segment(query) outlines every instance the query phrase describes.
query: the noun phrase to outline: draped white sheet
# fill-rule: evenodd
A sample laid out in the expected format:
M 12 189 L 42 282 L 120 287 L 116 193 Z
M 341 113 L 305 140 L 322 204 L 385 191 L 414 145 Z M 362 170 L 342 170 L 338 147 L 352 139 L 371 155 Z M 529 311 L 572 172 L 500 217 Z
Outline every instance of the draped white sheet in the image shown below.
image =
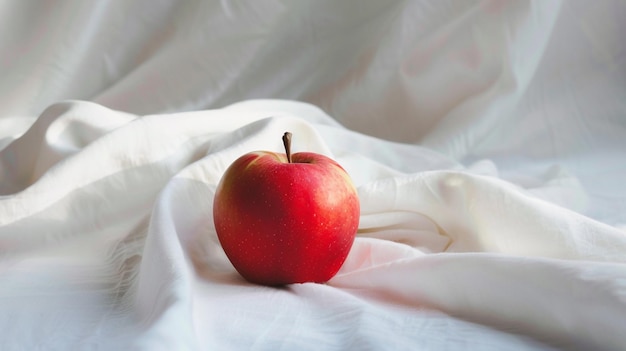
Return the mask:
M 626 348 L 626 186 L 626 41 L 626 4 L 619 1 L 406 1 L 236 2 L 131 0 L 88 2 L 0 2 L 0 253 L 0 350 L 136 349 L 143 350 L 381 350 L 539 350 L 568 349 L 618 350 Z M 358 187 L 362 210 L 358 236 L 346 264 L 329 283 L 270 288 L 248 284 L 235 273 L 216 240 L 211 214 L 213 191 L 225 168 L 241 154 L 255 150 L 282 150 L 280 137 L 285 130 L 294 133 L 294 151 L 313 151 L 331 156 L 346 168 Z

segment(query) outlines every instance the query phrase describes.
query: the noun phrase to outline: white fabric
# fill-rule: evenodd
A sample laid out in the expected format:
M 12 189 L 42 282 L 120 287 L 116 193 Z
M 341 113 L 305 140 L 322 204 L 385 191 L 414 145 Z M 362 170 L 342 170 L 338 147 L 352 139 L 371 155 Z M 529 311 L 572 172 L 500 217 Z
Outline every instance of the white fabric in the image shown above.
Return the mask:
M 626 3 L 619 1 L 363 1 L 279 2 L 113 0 L 93 2 L 0 2 L 0 253 L 0 350 L 129 350 L 423 350 L 620 350 L 626 345 L 626 262 L 626 133 Z M 234 271 L 217 242 L 211 215 L 213 191 L 225 168 L 242 153 L 263 149 L 281 151 L 281 134 L 288 130 L 294 134 L 294 151 L 313 151 L 331 156 L 346 168 L 358 187 L 362 210 L 358 237 L 344 267 L 329 283 L 270 288 L 248 284 Z

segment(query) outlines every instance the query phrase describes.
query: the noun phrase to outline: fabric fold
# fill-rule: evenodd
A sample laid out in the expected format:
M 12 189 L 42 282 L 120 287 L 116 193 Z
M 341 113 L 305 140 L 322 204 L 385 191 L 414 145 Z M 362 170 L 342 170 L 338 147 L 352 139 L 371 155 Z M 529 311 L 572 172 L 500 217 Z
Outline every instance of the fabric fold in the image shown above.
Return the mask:
M 244 337 L 231 329 L 249 317 L 248 325 L 258 325 L 250 309 L 260 309 L 261 322 L 270 311 L 252 301 L 232 310 L 241 317 L 222 320 L 239 295 L 253 301 L 286 298 L 268 335 L 242 339 L 238 347 L 250 347 L 265 337 L 273 345 L 303 346 L 296 341 L 339 326 L 351 317 L 331 317 L 340 307 L 319 311 L 314 303 L 344 302 L 353 304 L 355 313 L 376 314 L 390 306 L 388 318 L 402 317 L 414 323 L 431 323 L 432 313 L 444 313 L 450 329 L 488 337 L 491 342 L 513 330 L 535 340 L 530 344 L 515 342 L 522 349 L 550 349 L 550 345 L 583 343 L 608 350 L 623 341 L 615 328 L 622 323 L 625 234 L 621 231 L 539 198 L 543 186 L 550 187 L 550 199 L 570 193 L 566 183 L 555 189 L 550 181 L 532 183 L 532 191 L 498 178 L 492 164 L 466 168 L 441 155 L 421 147 L 395 143 L 349 131 L 319 109 L 307 104 L 275 100 L 242 102 L 222 109 L 173 114 L 134 116 L 76 100 L 54 106 L 31 129 L 0 152 L 4 175 L 28 174 L 32 183 L 16 184 L 0 200 L 0 244 L 5 282 L 0 298 L 14 300 L 26 319 L 36 315 L 43 297 L 32 294 L 43 287 L 40 277 L 55 277 L 54 289 L 45 296 L 60 301 L 58 306 L 46 306 L 46 316 L 37 323 L 23 326 L 46 341 L 54 337 L 54 321 L 85 324 L 74 337 L 114 347 L 201 349 L 213 344 L 227 345 L 221 334 Z M 362 208 L 358 238 L 340 273 L 326 285 L 307 284 L 280 289 L 252 286 L 238 275 L 220 248 L 211 217 L 214 190 L 225 169 L 240 155 L 254 150 L 282 151 L 280 136 L 286 131 L 293 132 L 293 151 L 311 151 L 334 157 L 355 177 Z M 384 340 L 383 333 L 371 337 L 359 334 L 354 345 Z M 305 329 L 274 334 L 287 323 L 302 323 Z M 404 331 L 399 344 L 413 344 L 420 335 Z M 327 345 L 338 347 L 348 336 L 338 333 Z M 27 162 L 21 168 L 12 166 L 17 153 Z M 391 326 L 367 319 L 363 323 L 385 329 Z M 62 318 L 60 309 L 72 307 L 77 312 Z M 0 305 L 7 317 L 16 312 L 12 306 Z M 307 317 L 298 322 L 286 317 L 295 312 Z M 330 324 L 321 328 L 309 323 L 318 319 Z M 69 304 L 68 293 L 85 296 Z M 56 156 L 36 159 L 42 149 Z M 384 149 L 394 157 L 380 158 Z M 418 310 L 401 311 L 402 304 Z M 25 145 L 36 145 L 35 152 L 30 151 Z M 62 345 L 79 345 L 68 339 Z

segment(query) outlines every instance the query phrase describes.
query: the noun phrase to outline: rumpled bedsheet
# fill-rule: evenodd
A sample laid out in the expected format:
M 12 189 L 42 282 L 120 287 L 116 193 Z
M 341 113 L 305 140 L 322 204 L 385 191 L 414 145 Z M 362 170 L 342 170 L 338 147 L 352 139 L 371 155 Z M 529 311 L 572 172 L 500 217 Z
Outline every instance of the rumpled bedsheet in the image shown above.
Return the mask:
M 620 1 L 293 1 L 108 1 L 0 2 L 0 338 L 0 350 L 614 350 L 626 349 L 626 105 L 625 5 Z M 299 284 L 274 289 L 248 283 L 235 272 L 218 243 L 211 215 L 215 187 L 227 166 L 240 155 L 253 150 L 282 151 L 281 135 L 292 131 L 294 151 L 310 151 L 328 155 L 345 167 L 357 186 L 362 207 L 358 236 L 341 271 L 326 284 Z
M 488 174 L 485 167 L 466 168 L 428 149 L 376 139 L 345 129 L 319 109 L 308 104 L 274 100 L 241 102 L 223 109 L 137 117 L 88 102 L 70 101 L 52 105 L 38 118 L 32 128 L 0 152 L 2 186 L 0 235 L 3 254 L 0 299 L 3 349 L 65 348 L 144 349 L 426 349 L 454 348 L 535 349 L 539 343 L 620 349 L 625 339 L 622 331 L 626 321 L 626 233 L 541 199 L 537 194 Z M 233 269 L 217 241 L 211 213 L 215 188 L 226 167 L 239 156 L 253 150 L 281 151 L 281 135 L 286 130 L 294 134 L 293 152 L 305 150 L 328 155 L 341 163 L 356 181 L 362 209 L 358 237 L 343 268 L 328 284 L 301 284 L 276 289 L 246 283 Z

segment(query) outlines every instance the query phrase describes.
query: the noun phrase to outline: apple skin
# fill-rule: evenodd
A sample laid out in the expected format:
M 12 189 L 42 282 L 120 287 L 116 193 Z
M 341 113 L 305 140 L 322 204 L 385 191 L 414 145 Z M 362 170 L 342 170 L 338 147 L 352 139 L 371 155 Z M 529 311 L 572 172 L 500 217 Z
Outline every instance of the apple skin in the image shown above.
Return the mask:
M 357 192 L 347 172 L 335 161 L 323 155 L 308 152 L 292 153 L 290 163 L 286 155 L 267 151 L 258 151 L 243 155 L 231 164 L 222 177 L 216 190 L 213 207 L 213 217 L 218 238 L 228 258 L 242 277 L 253 283 L 271 286 L 310 282 L 324 283 L 335 275 L 345 261 L 354 241 L 359 222 L 360 208 Z

